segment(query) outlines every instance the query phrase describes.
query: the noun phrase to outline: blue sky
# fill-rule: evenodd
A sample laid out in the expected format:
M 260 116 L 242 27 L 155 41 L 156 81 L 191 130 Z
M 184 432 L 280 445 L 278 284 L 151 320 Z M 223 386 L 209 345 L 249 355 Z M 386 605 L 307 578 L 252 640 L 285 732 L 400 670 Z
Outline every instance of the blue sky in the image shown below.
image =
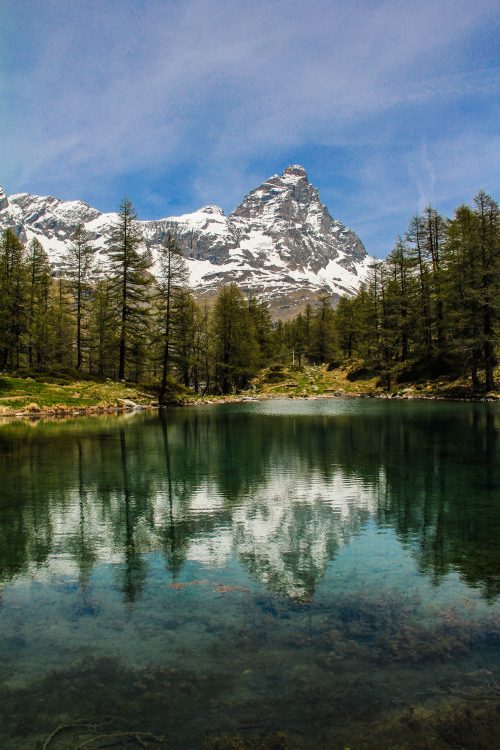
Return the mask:
M 499 91 L 500 87 L 499 0 L 396 0 L 300 0 L 2 0 L 0 12 L 0 95 L 1 99 L 0 182 L 9 193 L 25 191 L 87 201 L 101 210 L 115 210 L 123 194 L 131 197 L 141 218 L 155 218 L 190 211 L 208 203 L 218 203 L 229 213 L 249 190 L 290 163 L 302 163 L 333 215 L 356 230 L 370 253 L 384 257 L 413 214 L 430 203 L 449 216 L 460 202 L 468 202 L 481 187 L 499 199 L 500 175 Z

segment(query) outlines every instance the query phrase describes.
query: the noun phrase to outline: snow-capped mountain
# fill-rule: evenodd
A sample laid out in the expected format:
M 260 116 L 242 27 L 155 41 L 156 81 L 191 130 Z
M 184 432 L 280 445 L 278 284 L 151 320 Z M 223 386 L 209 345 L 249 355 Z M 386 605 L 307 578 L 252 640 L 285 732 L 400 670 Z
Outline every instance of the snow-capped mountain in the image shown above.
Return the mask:
M 328 293 L 334 298 L 356 291 L 365 276 L 372 261 L 356 234 L 330 215 L 329 211 L 321 202 L 317 189 L 309 183 L 306 171 L 299 165 L 287 166 L 282 174 L 273 176 L 247 195 L 239 206 L 227 217 L 219 206 L 210 205 L 188 214 L 151 221 L 140 221 L 145 242 L 155 258 L 158 246 L 169 230 L 175 236 L 189 266 L 192 287 L 198 297 L 212 297 L 224 283 L 237 282 L 242 289 L 269 301 L 275 313 L 282 317 L 295 313 L 308 302 Z M 82 201 L 67 201 L 23 193 L 7 196 L 0 187 L 0 228 L 13 227 L 24 242 L 37 237 L 47 251 L 54 270 L 58 270 L 65 247 L 70 243 L 75 227 L 82 222 L 98 252 L 99 262 L 105 267 L 107 242 L 111 228 L 117 217 L 115 213 L 102 213 Z

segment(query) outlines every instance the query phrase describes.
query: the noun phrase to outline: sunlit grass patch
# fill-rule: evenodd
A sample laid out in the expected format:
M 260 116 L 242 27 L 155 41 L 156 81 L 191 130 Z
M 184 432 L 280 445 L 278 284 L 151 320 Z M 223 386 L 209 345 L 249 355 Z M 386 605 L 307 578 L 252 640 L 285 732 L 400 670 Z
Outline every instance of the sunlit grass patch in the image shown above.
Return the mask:
M 48 382 L 31 378 L 23 378 L 3 376 L 0 379 L 0 413 L 7 414 L 11 412 L 26 412 L 33 415 L 44 411 L 69 409 L 106 408 L 119 407 L 123 398 L 141 405 L 145 405 L 154 402 L 154 396 L 137 386 L 111 381 L 100 382 L 87 380 Z

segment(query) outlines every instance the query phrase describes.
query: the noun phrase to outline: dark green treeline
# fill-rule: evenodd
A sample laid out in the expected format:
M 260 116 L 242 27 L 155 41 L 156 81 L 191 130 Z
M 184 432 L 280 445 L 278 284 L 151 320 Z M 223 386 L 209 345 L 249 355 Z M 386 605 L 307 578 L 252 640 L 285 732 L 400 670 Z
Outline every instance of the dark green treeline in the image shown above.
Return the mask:
M 498 362 L 500 298 L 500 221 L 498 204 L 483 191 L 475 197 L 473 207 L 463 205 L 457 208 L 453 220 L 445 219 L 431 207 L 412 219 L 407 232 L 384 261 L 374 265 L 366 282 L 354 298 L 342 298 L 334 313 L 326 313 L 327 336 L 330 348 L 328 355 L 340 360 L 354 358 L 360 360 L 361 366 L 380 374 L 382 384 L 389 388 L 397 381 L 409 381 L 446 375 L 469 375 L 475 388 L 491 390 L 495 387 L 494 369 Z
M 246 299 L 235 283 L 224 287 L 211 307 L 197 305 L 189 289 L 187 266 L 172 236 L 167 232 L 159 250 L 153 275 L 153 257 L 146 248 L 131 201 L 123 200 L 116 224 L 107 239 L 107 260 L 101 263 L 83 227 L 78 226 L 60 265 L 58 276 L 53 278 L 48 257 L 39 241 L 34 238 L 26 247 L 11 229 L 4 231 L 0 244 L 0 370 L 19 374 L 48 373 L 141 381 L 158 387 L 161 399 L 178 390 L 178 386 L 192 387 L 198 392 L 230 392 L 243 388 L 276 351 L 276 332 L 267 306 L 254 298 Z
M 234 283 L 223 288 L 211 306 L 197 304 L 187 286 L 187 267 L 171 234 L 164 235 L 152 275 L 153 260 L 140 233 L 132 203 L 123 200 L 116 225 L 107 240 L 107 265 L 100 264 L 84 228 L 78 226 L 62 263 L 61 276 L 53 278 L 46 253 L 36 238 L 25 247 L 11 230 L 4 232 L 0 245 L 0 372 L 68 372 L 150 383 L 158 388 L 161 401 L 180 385 L 205 393 L 230 392 L 244 388 L 264 365 L 290 363 L 325 362 L 335 366 L 349 360 L 380 377 L 381 383 L 389 389 L 395 382 L 444 375 L 469 375 L 475 388 L 493 389 L 499 339 L 500 283 L 500 224 L 498 203 L 481 191 L 470 206 L 459 206 L 452 220 L 442 217 L 431 207 L 412 219 L 407 232 L 384 261 L 375 264 L 355 298 L 342 298 L 335 310 L 328 296 L 289 322 L 273 321 L 266 303 L 245 296 Z

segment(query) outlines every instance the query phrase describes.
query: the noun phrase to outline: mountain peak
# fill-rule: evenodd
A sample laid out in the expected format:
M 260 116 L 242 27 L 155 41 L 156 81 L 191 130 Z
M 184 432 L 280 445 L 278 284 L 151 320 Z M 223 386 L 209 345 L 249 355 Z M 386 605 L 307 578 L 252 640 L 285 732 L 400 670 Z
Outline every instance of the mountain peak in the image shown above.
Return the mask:
M 308 180 L 308 176 L 306 170 L 301 165 L 297 164 L 293 164 L 286 167 L 282 174 L 282 178 L 291 177 L 297 179 L 303 179 Z
M 269 228 L 274 227 L 273 231 L 278 234 L 288 231 L 293 227 L 305 226 L 312 220 L 316 230 L 328 233 L 332 219 L 327 209 L 321 202 L 317 189 L 309 182 L 306 170 L 300 164 L 293 164 L 286 167 L 281 175 L 276 174 L 267 179 L 258 187 L 245 196 L 242 202 L 233 212 L 230 216 L 254 221 Z

